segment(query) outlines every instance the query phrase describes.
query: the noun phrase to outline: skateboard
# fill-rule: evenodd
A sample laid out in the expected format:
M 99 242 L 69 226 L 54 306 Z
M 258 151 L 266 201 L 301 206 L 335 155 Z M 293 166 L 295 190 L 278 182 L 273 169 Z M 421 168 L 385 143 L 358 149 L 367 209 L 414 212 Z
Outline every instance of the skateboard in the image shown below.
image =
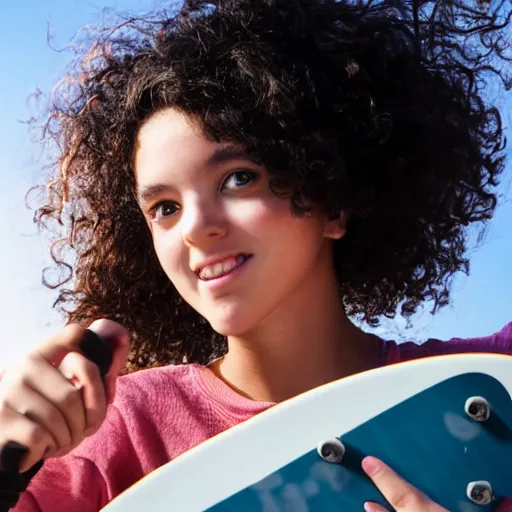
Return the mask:
M 103 512 L 177 511 L 184 512 L 279 512 L 283 511 L 360 512 L 365 501 L 375 501 L 393 510 L 361 468 L 361 461 L 367 454 L 379 457 L 436 502 L 453 512 L 495 511 L 501 500 L 512 495 L 512 357 L 493 354 L 464 354 L 433 357 L 382 367 L 330 383 L 279 404 L 247 421 L 212 438 L 149 474 L 103 508 Z

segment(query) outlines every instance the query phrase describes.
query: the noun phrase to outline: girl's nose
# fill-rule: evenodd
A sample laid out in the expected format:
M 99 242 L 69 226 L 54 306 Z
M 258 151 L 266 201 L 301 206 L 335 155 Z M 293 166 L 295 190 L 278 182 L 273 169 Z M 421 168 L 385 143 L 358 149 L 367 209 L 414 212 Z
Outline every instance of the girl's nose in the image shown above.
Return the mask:
M 182 225 L 182 234 L 186 244 L 193 246 L 199 246 L 210 243 L 213 239 L 223 238 L 228 233 L 228 222 L 222 208 L 216 202 L 198 201 L 193 202 L 195 203 L 186 205 L 183 212 L 181 221 Z

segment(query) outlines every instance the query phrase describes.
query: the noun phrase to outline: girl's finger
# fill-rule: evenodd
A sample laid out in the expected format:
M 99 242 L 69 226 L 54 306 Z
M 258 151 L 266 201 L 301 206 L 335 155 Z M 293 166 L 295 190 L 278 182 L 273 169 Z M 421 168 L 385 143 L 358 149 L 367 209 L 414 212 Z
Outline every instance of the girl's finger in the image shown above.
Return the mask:
M 119 324 L 113 321 L 106 319 L 100 319 L 92 323 L 89 328 L 101 337 L 104 342 L 111 348 L 113 357 L 111 366 L 104 380 L 108 402 L 111 403 L 115 396 L 117 376 L 125 364 L 130 350 L 130 340 L 127 331 Z
M 13 441 L 25 446 L 30 446 L 30 450 L 21 462 L 20 469 L 22 473 L 28 470 L 44 457 L 58 450 L 52 435 L 43 427 L 39 424 L 33 421 L 26 415 L 12 409 L 4 402 L 0 402 L 0 423 L 4 426 L 0 435 L 0 445 L 3 446 L 6 442 Z
M 388 466 L 378 459 L 371 457 L 366 457 L 362 463 L 363 470 L 371 479 L 386 499 L 397 512 L 447 512 L 444 508 L 436 504 L 415 487 L 408 483 Z M 376 507 L 375 512 L 380 512 L 385 509 Z
M 7 407 L 30 419 L 33 422 L 42 426 L 51 435 L 56 446 L 60 449 L 64 449 L 72 444 L 71 434 L 66 420 L 58 408 L 50 402 L 36 390 L 31 387 L 28 383 L 23 382 L 18 386 L 14 387 L 4 401 Z
M 34 352 L 54 366 L 58 366 L 66 355 L 70 352 L 75 351 L 79 352 L 83 337 L 86 329 L 80 325 L 74 324 L 68 324 L 56 334 L 50 337 L 45 341 L 35 347 Z
M 97 365 L 80 354 L 72 352 L 64 358 L 59 368 L 65 378 L 72 382 L 75 386 L 82 390 L 83 404 L 85 419 L 85 429 L 84 436 L 90 435 L 97 430 L 105 416 L 107 404 L 104 384 Z
M 367 502 L 364 504 L 364 508 L 365 512 L 389 512 L 386 508 L 376 503 L 372 502 Z
M 60 411 L 66 422 L 70 433 L 72 446 L 82 439 L 86 425 L 86 421 L 81 389 L 68 380 L 62 373 L 39 354 L 36 353 L 27 358 L 25 371 L 22 372 L 22 378 L 24 382 L 37 392 Z

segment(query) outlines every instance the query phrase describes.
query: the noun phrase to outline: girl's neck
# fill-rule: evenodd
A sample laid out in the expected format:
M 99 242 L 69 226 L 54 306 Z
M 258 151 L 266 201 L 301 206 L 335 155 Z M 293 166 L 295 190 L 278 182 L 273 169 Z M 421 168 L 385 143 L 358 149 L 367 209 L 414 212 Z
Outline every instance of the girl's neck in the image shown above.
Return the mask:
M 347 318 L 340 298 L 336 281 L 329 272 L 315 274 L 311 282 L 277 310 L 257 329 L 242 337 L 229 337 L 228 342 L 229 350 L 225 357 L 211 365 L 211 369 L 230 386 L 241 394 L 257 401 L 280 402 L 321 385 L 362 371 L 378 363 L 381 349 L 379 339 L 360 330 Z

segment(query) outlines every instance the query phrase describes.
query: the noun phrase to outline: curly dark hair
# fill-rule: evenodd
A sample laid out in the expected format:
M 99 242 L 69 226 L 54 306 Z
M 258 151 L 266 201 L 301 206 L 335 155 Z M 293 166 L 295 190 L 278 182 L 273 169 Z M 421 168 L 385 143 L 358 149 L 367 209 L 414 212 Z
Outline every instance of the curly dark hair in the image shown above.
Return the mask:
M 491 219 L 497 203 L 496 186 L 504 165 L 504 140 L 499 111 L 483 96 L 487 82 L 509 85 L 510 42 L 505 39 L 512 17 L 507 1 L 491 3 L 451 0 L 340 0 L 189 0 L 181 7 L 163 13 L 118 19 L 114 25 L 87 33 L 80 41 L 93 42 L 86 51 L 77 53 L 63 81 L 55 88 L 44 124 L 44 136 L 59 151 L 35 219 L 42 227 L 51 228 L 57 220 L 59 234 L 52 246 L 52 258 L 64 272 L 51 282 L 46 273 L 42 279 L 47 286 L 60 289 L 56 304 L 72 321 L 86 324 L 99 316 L 118 320 L 131 332 L 133 345 L 128 371 L 175 362 L 205 362 L 225 351 L 225 340 L 182 299 L 159 265 L 146 224 L 136 200 L 132 158 L 137 130 L 156 111 L 173 106 L 195 118 L 211 140 L 237 142 L 259 158 L 268 170 L 273 191 L 290 199 L 292 212 L 301 216 L 313 203 L 322 204 L 330 215 L 350 214 L 346 237 L 334 243 L 335 263 L 347 315 L 375 326 L 383 316 L 412 315 L 422 303 L 432 302 L 434 311 L 448 303 L 451 280 L 458 271 L 467 272 L 467 225 Z

